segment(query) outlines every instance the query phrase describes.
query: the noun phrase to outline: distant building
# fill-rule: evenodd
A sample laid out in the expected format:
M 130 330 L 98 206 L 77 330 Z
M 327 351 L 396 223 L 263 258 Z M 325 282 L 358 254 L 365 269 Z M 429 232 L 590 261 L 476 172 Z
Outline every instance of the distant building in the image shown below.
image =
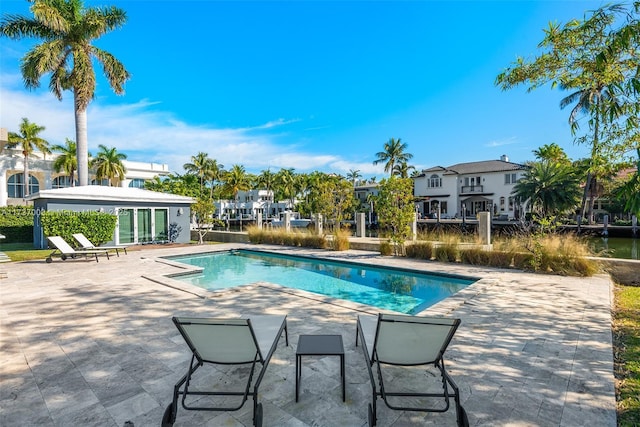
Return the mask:
M 6 129 L 0 127 L 0 206 L 25 204 L 24 157 L 21 150 L 5 148 L 9 137 Z M 52 165 L 59 154 L 51 154 L 45 155 L 39 152 L 35 152 L 28 158 L 29 174 L 29 194 L 33 194 L 43 190 L 71 187 L 71 181 L 64 172 L 56 173 Z M 145 180 L 150 180 L 157 176 L 164 176 L 169 174 L 168 165 L 148 162 L 138 162 L 123 160 L 126 171 L 125 178 L 119 183 L 118 187 L 143 188 Z M 90 181 L 92 185 L 108 185 L 108 182 L 97 182 L 95 175 L 90 171 Z
M 243 220 L 255 220 L 260 212 L 264 221 L 269 218 L 278 218 L 281 213 L 294 208 L 289 201 L 284 201 L 274 202 L 274 193 L 270 190 L 261 189 L 257 190 L 239 191 L 237 197 L 237 204 L 235 200 L 218 200 L 214 202 L 216 209 L 214 216 L 219 219 L 228 219 L 232 220 L 239 219 L 241 215 Z
M 475 217 L 478 212 L 487 211 L 493 215 L 509 219 L 518 218 L 521 213 L 520 207 L 516 205 L 512 192 L 515 184 L 523 175 L 527 168 L 524 164 L 510 163 L 507 156 L 501 156 L 501 160 L 495 160 L 461 163 L 446 167 L 438 166 L 423 170 L 418 176 L 414 177 L 414 195 L 417 200 L 416 208 L 421 217 L 425 217 L 431 214 L 437 214 L 439 208 L 442 218 L 462 217 L 463 213 L 468 217 Z

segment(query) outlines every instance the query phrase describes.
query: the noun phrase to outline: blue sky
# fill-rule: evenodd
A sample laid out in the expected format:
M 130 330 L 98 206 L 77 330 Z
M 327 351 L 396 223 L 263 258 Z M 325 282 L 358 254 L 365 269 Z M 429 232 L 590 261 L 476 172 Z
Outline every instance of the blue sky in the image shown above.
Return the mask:
M 127 11 L 128 24 L 96 41 L 95 45 L 116 55 L 133 75 L 123 96 L 115 96 L 100 74 L 96 96 L 88 111 L 89 148 L 95 152 L 98 144 L 114 146 L 131 160 L 168 163 L 172 171 L 183 173 L 182 165 L 201 150 L 228 168 L 238 163 L 254 174 L 266 169 L 294 168 L 298 173 L 316 170 L 344 174 L 357 169 L 364 177 L 385 177 L 382 166 L 374 166 L 375 154 L 391 136 L 407 143 L 417 169 L 498 158 L 504 153 L 514 162 L 533 160 L 532 150 L 555 141 L 574 159 L 588 156 L 587 147 L 574 145 L 567 121 L 569 111 L 559 108 L 559 101 L 566 93 L 544 87 L 528 94 L 523 87 L 505 92 L 494 86 L 495 76 L 519 56 L 534 57 L 549 21 L 564 23 L 602 5 L 591 1 L 325 1 L 104 1 L 85 1 L 86 6 L 115 5 Z M 48 90 L 48 76 L 43 79 L 41 90 L 24 90 L 19 66 L 21 57 L 35 42 L 30 40 L 18 42 L 3 38 L 0 42 L 0 126 L 16 132 L 22 116 L 47 128 L 41 135 L 56 145 L 75 138 L 71 92 L 60 103 Z M 2 0 L 1 13 L 29 15 L 28 1 Z

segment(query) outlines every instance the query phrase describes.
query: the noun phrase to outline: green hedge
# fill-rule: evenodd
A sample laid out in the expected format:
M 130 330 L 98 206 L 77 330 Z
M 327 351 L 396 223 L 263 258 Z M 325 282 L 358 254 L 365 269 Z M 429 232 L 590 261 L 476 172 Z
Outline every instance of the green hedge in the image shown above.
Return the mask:
M 82 233 L 95 245 L 100 245 L 113 239 L 117 218 L 116 216 L 108 213 L 95 212 L 89 211 L 85 212 L 65 211 L 46 211 L 41 213 L 40 218 L 43 230 L 44 236 L 60 236 L 72 245 L 75 241 L 72 235 L 75 233 Z
M 5 207 L 0 207 L 0 233 L 7 238 L 1 240 L 0 243 L 28 243 L 33 241 L 33 226 L 34 222 L 33 215 L 34 211 L 32 207 L 28 206 L 9 206 Z

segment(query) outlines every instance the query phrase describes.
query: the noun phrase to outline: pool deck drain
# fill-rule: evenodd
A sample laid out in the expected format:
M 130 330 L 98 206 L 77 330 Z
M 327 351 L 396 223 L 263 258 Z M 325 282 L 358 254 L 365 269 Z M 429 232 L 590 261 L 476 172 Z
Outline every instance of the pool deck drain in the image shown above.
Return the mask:
M 360 348 L 355 348 L 355 319 L 360 310 L 373 309 L 280 290 L 275 285 L 255 284 L 199 296 L 142 277 L 162 277 L 177 272 L 173 265 L 156 261 L 156 257 L 244 247 L 238 243 L 135 251 L 110 261 L 56 260 L 50 265 L 42 261 L 2 264 L 8 278 L 0 281 L 0 425 L 122 426 L 129 420 L 137 427 L 159 425 L 166 405 L 170 402 L 174 383 L 183 375 L 191 355 L 170 319 L 175 315 L 230 317 L 245 314 L 288 314 L 290 347 L 282 339 L 264 378 L 260 398 L 264 405 L 265 426 L 365 426 L 371 390 Z M 608 277 L 571 278 L 385 257 L 366 251 L 333 252 L 277 247 L 279 253 L 301 254 L 477 277 L 483 279 L 420 314 L 461 317 L 462 323 L 446 354 L 448 370 L 461 389 L 462 402 L 473 426 L 568 426 L 591 425 L 616 427 L 611 331 L 612 284 Z M 300 334 L 342 334 L 346 353 L 347 402 L 342 403 L 336 358 L 321 358 L 307 363 L 299 402 L 295 403 L 295 348 Z M 222 413 L 179 410 L 175 426 L 251 426 L 251 406 L 248 402 L 240 411 Z M 455 411 L 432 415 L 388 410 L 379 400 L 379 426 L 455 425 Z M 211 377 L 234 381 L 238 373 L 232 370 L 211 371 Z M 394 381 L 415 383 L 417 379 L 398 376 Z

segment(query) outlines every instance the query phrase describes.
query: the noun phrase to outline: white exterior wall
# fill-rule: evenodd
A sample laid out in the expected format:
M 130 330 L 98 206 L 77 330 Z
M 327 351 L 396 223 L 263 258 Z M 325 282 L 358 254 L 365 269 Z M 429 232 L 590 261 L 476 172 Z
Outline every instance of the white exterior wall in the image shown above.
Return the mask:
M 441 194 L 449 194 L 449 197 L 441 199 L 444 201 L 447 201 L 447 214 L 451 216 L 460 216 L 461 214 L 459 207 L 458 198 L 458 177 L 455 175 L 442 175 L 442 185 Z
M 20 150 L 12 149 L 5 149 L 0 156 L 0 206 L 6 206 L 11 203 L 24 203 L 22 199 L 9 199 L 7 185 L 9 177 L 24 171 L 24 158 Z M 58 173 L 53 170 L 53 163 L 58 154 L 50 154 L 45 157 L 42 153 L 36 152 L 29 158 L 29 168 L 30 174 L 35 176 L 38 180 L 40 190 L 45 190 L 52 189 L 52 181 L 57 177 L 66 175 L 63 173 Z M 150 180 L 159 175 L 167 175 L 169 171 L 168 165 L 155 163 L 141 162 L 137 162 L 124 160 L 123 164 L 127 170 L 125 178 L 120 184 L 121 187 L 128 187 L 131 180 L 137 178 L 146 180 Z
M 491 204 L 492 214 L 499 215 L 507 215 L 509 219 L 514 218 L 516 206 L 514 204 L 509 210 L 509 199 L 515 183 L 505 184 L 505 174 L 516 174 L 516 180 L 520 179 L 525 171 L 519 170 L 488 172 L 478 172 L 466 174 L 459 174 L 448 171 L 437 171 L 425 172 L 425 176 L 414 178 L 414 196 L 418 198 L 430 197 L 428 200 L 422 200 L 417 203 L 418 212 L 422 215 L 427 215 L 425 204 L 435 201 L 447 203 L 446 212 L 442 211 L 442 215 L 462 217 L 462 205 L 464 201 L 467 212 L 473 211 L 472 206 L 466 206 L 468 201 L 474 199 L 483 199 L 486 208 Z M 441 179 L 442 187 L 427 187 L 432 175 L 438 175 Z M 480 185 L 476 183 L 473 189 L 465 187 L 465 178 L 476 178 L 480 176 Z M 504 198 L 504 211 L 500 207 L 500 198 Z M 497 206 L 497 210 L 492 206 Z

